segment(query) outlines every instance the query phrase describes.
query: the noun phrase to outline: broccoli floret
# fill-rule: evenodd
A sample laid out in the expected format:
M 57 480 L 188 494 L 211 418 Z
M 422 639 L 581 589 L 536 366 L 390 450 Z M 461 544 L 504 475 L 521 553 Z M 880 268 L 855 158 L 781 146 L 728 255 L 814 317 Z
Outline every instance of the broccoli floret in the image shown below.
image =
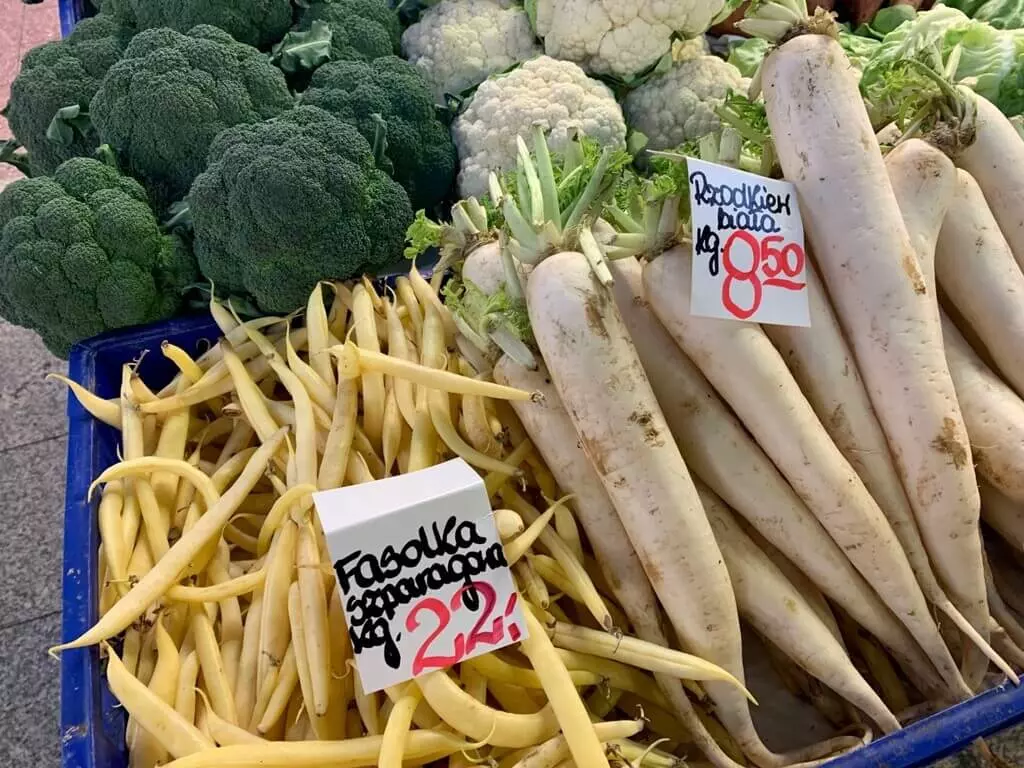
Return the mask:
M 83 20 L 65 40 L 45 44 L 29 51 L 24 57 L 20 73 L 12 84 L 8 118 L 11 130 L 18 141 L 28 149 L 31 167 L 35 175 L 51 174 L 64 161 L 74 157 L 91 155 L 100 143 L 94 132 L 84 121 L 63 137 L 47 138 L 48 131 L 58 111 L 66 107 L 77 106 L 85 112 L 108 70 L 120 57 L 131 36 L 131 32 L 106 15 Z
M 326 64 L 315 71 L 309 88 L 302 97 L 302 103 L 320 107 L 355 125 L 371 145 L 382 148 L 383 166 L 406 190 L 414 208 L 432 208 L 444 199 L 451 190 L 457 168 L 457 154 L 448 128 L 438 119 L 431 90 L 424 76 L 416 66 L 395 56 L 388 56 L 369 62 L 345 61 Z
M 162 233 L 141 185 L 111 167 L 90 158 L 74 158 L 57 167 L 53 176 L 17 180 L 0 193 L 0 314 L 9 321 L 35 330 L 52 352 L 65 358 L 73 343 L 106 330 L 155 321 L 172 316 L 182 307 L 182 292 L 199 278 L 196 263 L 187 243 L 176 236 Z
M 185 32 L 199 25 L 213 25 L 225 31 L 238 41 L 261 48 L 268 48 L 283 37 L 292 24 L 292 6 L 290 0 L 105 0 L 103 11 L 140 30 L 165 27 Z
M 368 61 L 400 52 L 401 27 L 398 17 L 385 0 L 332 0 L 328 2 L 314 2 L 300 15 L 297 30 L 308 31 L 316 20 L 325 22 L 331 30 L 331 60 L 347 60 Z
M 376 166 L 371 146 L 353 126 L 314 106 L 301 106 L 279 117 L 256 125 L 239 125 L 220 134 L 210 150 L 210 166 L 196 179 L 189 196 L 194 223 L 196 254 L 202 273 L 226 294 L 249 296 L 265 312 L 287 312 L 302 306 L 318 280 L 341 279 L 376 270 L 401 258 L 405 232 L 413 217 L 411 205 L 403 188 Z
M 163 209 L 186 194 L 192 181 L 206 165 L 206 154 L 215 136 L 229 126 L 261 121 L 287 110 L 294 104 L 282 74 L 255 48 L 236 42 L 226 32 L 211 26 L 197 26 L 186 34 L 163 28 L 144 31 L 132 39 L 123 56 L 109 71 L 89 108 L 101 140 L 112 147 L 128 171 L 144 183 L 158 209 Z

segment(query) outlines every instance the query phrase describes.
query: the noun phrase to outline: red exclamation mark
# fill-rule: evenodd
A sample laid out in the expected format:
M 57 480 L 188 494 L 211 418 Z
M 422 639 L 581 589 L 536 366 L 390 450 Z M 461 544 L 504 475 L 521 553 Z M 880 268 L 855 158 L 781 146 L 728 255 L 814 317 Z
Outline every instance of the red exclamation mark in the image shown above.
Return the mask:
M 504 615 L 506 618 L 511 616 L 516 607 L 519 593 L 513 592 L 510 596 L 506 604 Z M 509 636 L 513 642 L 517 642 L 521 636 L 521 631 L 515 623 L 510 623 L 508 627 Z

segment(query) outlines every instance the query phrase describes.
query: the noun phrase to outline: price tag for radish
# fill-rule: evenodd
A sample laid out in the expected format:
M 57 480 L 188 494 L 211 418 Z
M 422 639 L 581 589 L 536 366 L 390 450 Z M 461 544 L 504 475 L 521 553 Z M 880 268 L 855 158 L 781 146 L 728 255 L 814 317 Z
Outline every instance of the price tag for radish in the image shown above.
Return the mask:
M 521 640 L 527 629 L 482 479 L 464 460 L 456 459 L 421 471 L 373 482 L 313 494 L 340 588 L 345 616 L 359 674 L 365 692 L 374 692 Z
M 805 277 L 806 260 L 803 229 L 795 187 L 788 182 L 771 179 L 695 159 L 688 159 L 688 174 L 692 215 L 693 259 L 691 310 L 694 315 L 781 325 L 810 326 L 808 295 Z

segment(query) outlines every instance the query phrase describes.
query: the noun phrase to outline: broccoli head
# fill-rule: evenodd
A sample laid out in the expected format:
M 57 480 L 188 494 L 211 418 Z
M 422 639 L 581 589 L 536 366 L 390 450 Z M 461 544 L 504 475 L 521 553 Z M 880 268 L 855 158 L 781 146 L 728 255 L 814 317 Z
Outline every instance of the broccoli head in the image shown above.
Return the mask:
M 283 37 L 293 22 L 291 0 L 104 0 L 103 11 L 140 30 L 163 27 L 185 32 L 199 25 L 212 25 L 225 31 L 237 40 L 256 47 L 268 48 Z
M 386 0 L 331 0 L 311 3 L 300 16 L 297 29 L 301 31 L 308 31 L 317 20 L 326 23 L 331 32 L 331 60 L 369 61 L 380 57 L 397 54 L 400 50 L 401 26 L 397 15 L 389 6 Z
M 214 137 L 224 129 L 238 124 L 259 122 L 289 109 L 294 104 L 282 74 L 255 48 L 237 42 L 225 32 L 212 26 L 197 26 L 186 34 L 164 28 L 145 30 L 132 39 L 121 60 L 111 68 L 90 105 L 92 120 L 102 141 L 112 147 L 128 171 L 143 182 L 159 210 L 185 195 L 193 179 L 205 168 L 207 152 Z
M 226 293 L 250 297 L 263 312 L 287 312 L 302 306 L 318 280 L 343 279 L 375 270 L 401 259 L 406 230 L 413 217 L 409 199 L 402 187 L 376 166 L 372 148 L 355 127 L 313 106 L 300 106 L 283 115 L 260 124 L 235 126 L 219 135 L 210 150 L 210 165 L 196 180 L 189 195 L 194 225 L 196 255 L 203 275 Z
M 150 322 L 172 316 L 181 308 L 184 289 L 199 278 L 191 248 L 179 237 L 162 233 L 142 187 L 134 180 L 121 175 L 116 169 L 90 158 L 74 158 L 57 167 L 52 177 L 39 177 L 15 181 L 0 193 L 0 314 L 11 322 L 36 330 L 51 351 L 65 358 L 73 343 L 106 330 Z
M 328 63 L 317 70 L 302 98 L 304 104 L 320 107 L 355 125 L 370 144 L 383 149 L 383 167 L 406 189 L 414 208 L 432 208 L 443 200 L 451 190 L 457 168 L 457 155 L 448 127 L 438 119 L 430 86 L 418 68 L 409 62 L 394 56 L 387 56 L 370 62 L 346 61 Z
M 85 120 L 79 121 L 62 133 L 49 130 L 59 111 L 67 107 L 78 107 L 85 112 L 108 70 L 120 57 L 131 36 L 132 32 L 105 15 L 82 20 L 65 40 L 47 43 L 31 50 L 24 57 L 20 73 L 12 83 L 8 117 L 11 130 L 17 140 L 28 149 L 32 171 L 38 175 L 49 175 L 64 161 L 74 157 L 91 155 L 99 145 L 98 137 Z

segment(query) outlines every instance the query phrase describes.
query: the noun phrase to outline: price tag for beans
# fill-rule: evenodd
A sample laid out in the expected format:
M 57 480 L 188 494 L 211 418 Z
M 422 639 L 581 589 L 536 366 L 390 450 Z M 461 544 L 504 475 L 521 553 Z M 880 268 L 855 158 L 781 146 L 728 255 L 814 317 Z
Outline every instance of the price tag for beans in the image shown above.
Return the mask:
M 313 496 L 341 590 L 344 610 L 358 670 L 365 692 L 374 692 L 521 640 L 527 630 L 518 597 L 493 518 L 484 482 L 464 460 L 457 459 L 414 473 L 318 493 Z
M 691 158 L 687 160 L 693 231 L 693 259 L 691 311 L 694 315 L 781 325 L 810 326 L 805 270 L 804 234 L 795 187 L 788 182 L 771 179 Z

